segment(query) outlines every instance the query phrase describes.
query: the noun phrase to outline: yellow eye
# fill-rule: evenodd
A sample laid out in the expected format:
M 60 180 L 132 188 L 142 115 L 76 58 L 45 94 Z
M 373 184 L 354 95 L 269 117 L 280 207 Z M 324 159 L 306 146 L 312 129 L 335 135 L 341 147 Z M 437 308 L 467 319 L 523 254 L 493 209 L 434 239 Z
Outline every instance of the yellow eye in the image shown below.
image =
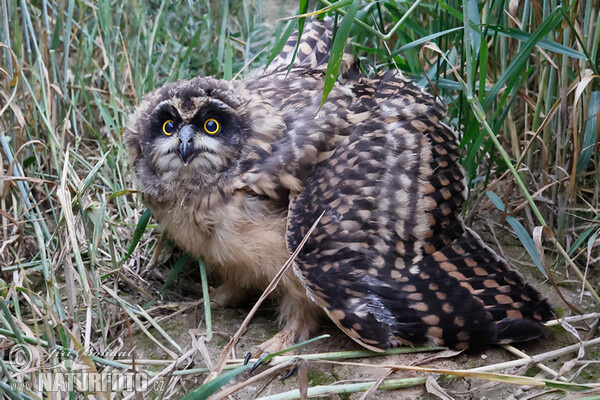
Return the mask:
M 163 133 L 168 136 L 170 136 L 175 130 L 175 125 L 173 121 L 174 120 L 167 120 L 163 125 Z
M 212 135 L 216 134 L 219 130 L 220 126 L 217 120 L 213 118 L 211 118 L 206 120 L 204 124 L 204 128 L 207 133 Z

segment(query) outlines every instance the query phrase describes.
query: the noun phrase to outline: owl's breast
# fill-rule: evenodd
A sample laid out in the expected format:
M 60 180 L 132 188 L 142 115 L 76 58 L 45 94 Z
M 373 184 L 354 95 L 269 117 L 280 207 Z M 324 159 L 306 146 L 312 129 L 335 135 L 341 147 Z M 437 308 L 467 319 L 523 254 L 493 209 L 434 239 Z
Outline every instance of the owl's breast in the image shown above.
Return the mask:
M 151 208 L 163 230 L 179 247 L 196 257 L 202 256 L 210 269 L 215 270 L 226 279 L 238 281 L 241 286 L 263 288 L 282 266 L 289 256 L 285 239 L 287 210 L 260 197 L 249 195 L 243 192 L 236 192 L 229 201 L 209 208 L 203 207 L 198 208 L 181 206 Z

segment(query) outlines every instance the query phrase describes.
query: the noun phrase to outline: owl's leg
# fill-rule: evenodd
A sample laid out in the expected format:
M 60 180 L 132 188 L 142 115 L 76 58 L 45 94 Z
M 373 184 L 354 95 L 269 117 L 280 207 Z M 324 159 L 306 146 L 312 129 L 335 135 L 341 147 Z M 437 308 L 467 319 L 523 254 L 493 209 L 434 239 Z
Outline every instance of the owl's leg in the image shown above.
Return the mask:
M 247 355 L 247 360 L 252 356 L 260 356 L 253 369 L 255 369 L 266 355 L 278 352 L 310 338 L 318 328 L 323 312 L 321 308 L 309 299 L 303 288 L 295 288 L 285 292 L 282 297 L 279 308 L 279 319 L 284 324 L 282 330 L 270 339 L 255 347 L 252 352 Z
M 225 281 L 224 283 L 215 289 L 210 293 L 210 299 L 211 305 L 217 308 L 221 308 L 232 307 L 238 304 L 243 298 L 245 294 L 245 291 L 233 282 L 229 281 Z

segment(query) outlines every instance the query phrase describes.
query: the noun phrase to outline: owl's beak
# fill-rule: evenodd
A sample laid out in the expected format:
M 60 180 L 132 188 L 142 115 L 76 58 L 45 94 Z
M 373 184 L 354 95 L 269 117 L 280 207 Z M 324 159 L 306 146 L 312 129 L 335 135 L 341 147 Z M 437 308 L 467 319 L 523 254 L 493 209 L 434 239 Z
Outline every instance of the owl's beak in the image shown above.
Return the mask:
M 187 166 L 197 153 L 197 151 L 194 146 L 193 141 L 195 134 L 193 127 L 189 125 L 185 125 L 178 133 L 179 141 L 178 153 L 184 165 Z

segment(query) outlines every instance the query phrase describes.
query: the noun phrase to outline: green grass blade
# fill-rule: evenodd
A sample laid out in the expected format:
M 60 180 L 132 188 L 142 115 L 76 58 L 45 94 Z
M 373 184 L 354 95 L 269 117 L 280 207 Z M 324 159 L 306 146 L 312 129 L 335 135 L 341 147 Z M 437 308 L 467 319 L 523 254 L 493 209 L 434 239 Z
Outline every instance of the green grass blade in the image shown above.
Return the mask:
M 82 182 L 79 189 L 79 196 L 83 195 L 89 188 L 92 184 L 97 176 L 106 159 L 109 152 L 108 151 L 103 154 L 100 160 L 96 163 Z
M 534 241 L 523 225 L 515 218 L 509 215 L 505 217 L 507 222 L 511 226 L 517 237 L 524 247 L 534 262 L 536 266 L 546 278 L 547 274 L 539 256 Z M 486 195 L 500 211 L 505 212 L 505 206 L 501 199 L 494 193 L 487 190 Z
M 267 362 L 273 358 L 282 354 L 284 354 L 288 352 L 293 351 L 306 345 L 314 342 L 320 340 L 330 338 L 330 334 L 324 334 L 317 337 L 315 337 L 294 345 L 281 351 L 269 354 L 268 356 L 264 358 L 264 362 Z
M 106 213 L 107 203 L 105 200 L 99 210 L 95 219 L 92 214 L 91 218 L 93 227 L 91 242 L 90 255 L 91 264 L 96 265 L 97 253 L 104 230 L 105 226 L 104 225 L 107 218 Z
M 578 59 L 588 59 L 588 57 L 583 53 L 553 41 L 546 39 L 541 39 L 537 44 L 537 46 L 543 49 L 555 52 L 555 53 Z M 491 24 L 484 24 L 480 26 L 493 32 L 497 32 L 500 36 L 509 37 L 525 42 L 531 38 L 531 34 L 525 31 L 501 25 Z M 446 11 L 462 22 L 463 18 L 462 14 L 457 10 L 449 6 L 444 2 L 440 0 L 437 0 L 439 5 Z
M 370 389 L 373 385 L 377 384 L 377 381 L 366 381 L 368 382 L 351 383 L 335 385 L 320 385 L 308 388 L 308 396 L 311 398 L 330 398 L 334 394 L 346 395 L 339 398 L 349 398 L 350 393 L 364 392 Z M 378 386 L 378 390 L 391 390 L 412 387 L 424 384 L 428 377 L 415 377 L 413 378 L 386 379 Z M 298 388 L 293 390 L 258 398 L 258 400 L 285 400 L 302 399 Z M 401 396 L 393 398 L 405 398 Z M 376 395 L 371 398 L 377 398 Z
M 231 41 L 229 33 L 227 33 L 225 43 L 224 65 L 223 76 L 224 80 L 231 80 L 233 76 L 232 69 L 233 56 L 232 54 Z
M 4 382 L 0 382 L 0 388 L 2 389 L 2 393 L 7 394 L 5 395 L 11 399 L 16 400 L 33 399 L 33 397 L 24 397 L 21 393 L 14 391 L 12 385 L 10 385 Z M 2 360 L 0 360 L 0 366 L 3 368 L 1 369 L 5 371 L 7 370 Z
M 206 340 L 209 341 L 212 339 L 212 327 L 211 306 L 209 294 L 208 280 L 204 264 L 203 258 L 202 257 L 198 260 L 201 277 L 201 281 L 202 289 L 204 304 L 205 317 L 206 331 Z
M 449 29 L 443 31 L 434 33 L 418 39 L 406 44 L 402 46 L 398 49 L 391 53 L 394 55 L 398 54 L 410 49 L 448 34 L 464 29 L 463 27 L 457 27 Z
M 248 369 L 253 367 L 253 363 L 248 363 L 247 365 L 243 365 L 220 375 L 214 379 L 202 385 L 192 392 L 185 396 L 182 400 L 204 400 L 219 389 L 236 376 Z M 261 361 L 265 365 L 274 357 L 290 351 L 292 351 L 305 345 L 331 336 L 327 335 L 321 335 L 321 336 L 308 340 L 281 351 L 268 355 Z
M 25 343 L 21 331 L 18 327 L 4 299 L 5 298 L 0 297 L 0 309 L 4 316 L 3 321 L 7 324 L 6 328 L 10 327 L 12 334 L 18 343 L 23 344 Z
M 463 22 L 463 16 L 462 12 L 448 5 L 445 1 L 441 0 L 437 0 L 438 5 L 445 11 L 449 14 L 456 18 L 458 22 Z
M 600 91 L 595 91 L 591 93 L 588 111 L 588 119 L 585 123 L 585 130 L 581 152 L 577 161 L 577 166 L 576 173 L 580 174 L 585 171 L 589 163 L 594 152 L 594 145 L 596 144 L 597 132 L 596 132 L 600 103 Z
M 166 289 L 176 280 L 180 273 L 186 265 L 190 258 L 190 254 L 184 253 L 177 261 L 172 268 L 159 293 L 163 294 Z
M 328 12 L 334 11 L 346 6 L 350 5 L 352 2 L 352 0 L 339 0 L 334 3 L 328 5 L 312 13 L 308 13 L 304 15 L 307 16 L 319 15 L 325 13 L 330 13 Z
M 481 34 L 483 38 L 480 43 L 479 48 L 478 62 L 479 64 L 479 91 L 478 93 L 479 99 L 481 102 L 485 98 L 486 86 L 486 80 L 488 72 L 488 64 L 489 52 L 487 40 L 485 40 L 485 35 Z
M 321 107 L 322 107 L 334 86 L 338 76 L 346 44 L 352 24 L 353 20 L 357 13 L 360 4 L 360 0 L 354 0 L 343 18 L 341 23 L 337 30 L 330 52 L 330 56 L 327 68 L 324 85 L 323 94 L 321 102 Z
M 291 70 L 294 63 L 301 40 L 302 35 L 305 23 L 306 17 L 299 17 L 298 20 L 297 41 L 288 69 L 288 75 Z M 308 0 L 299 0 L 299 10 L 298 15 L 302 15 L 306 13 L 308 9 Z
M 559 24 L 562 18 L 561 7 L 559 7 L 552 12 L 542 23 L 529 39 L 521 48 L 508 67 L 494 85 L 489 92 L 484 100 L 481 104 L 484 110 L 488 110 L 495 99 L 498 93 L 508 80 L 515 76 L 520 74 L 530 56 L 530 54 L 534 47 L 549 33 Z
M 286 43 L 289 37 L 297 26 L 298 21 L 296 19 L 289 21 L 288 25 L 286 29 L 282 35 L 273 47 L 269 56 L 266 64 L 265 69 L 266 70 L 273 60 L 279 55 Z
M 182 400 L 202 400 L 206 399 L 226 384 L 232 379 L 241 373 L 253 367 L 253 364 L 248 364 L 239 367 L 233 370 L 225 372 L 216 378 L 202 385 L 193 391 L 182 398 Z
M 585 240 L 589 237 L 589 235 L 597 229 L 596 225 L 593 225 L 593 226 L 589 228 L 581 234 L 579 236 L 575 241 L 568 251 L 567 253 L 570 257 L 576 251 L 578 247 L 582 245 Z M 600 214 L 597 214 L 593 219 L 593 221 L 598 221 L 600 218 Z
M 73 20 L 74 4 L 75 3 L 73 0 L 69 0 L 67 10 L 67 14 L 66 23 L 64 31 L 63 43 L 70 44 L 70 36 L 72 32 L 71 25 Z M 64 46 L 64 54 L 63 77 L 63 84 L 62 88 L 64 93 L 67 93 L 68 74 L 69 64 L 69 54 L 70 46 Z
M 587 56 L 581 52 L 547 39 L 541 39 L 536 44 L 537 47 L 563 55 L 572 58 L 586 60 Z M 524 31 L 504 26 L 496 25 L 489 25 L 484 25 L 491 31 L 496 32 L 501 36 L 512 38 L 524 42 L 531 40 L 532 34 Z
M 534 242 L 530 234 L 520 222 L 515 218 L 511 216 L 507 216 L 506 219 L 508 224 L 511 226 L 517 237 L 524 247 L 534 262 L 539 271 L 547 278 L 547 273 L 544 268 L 542 264 Z
M 220 31 L 219 32 L 219 36 L 217 56 L 217 69 L 219 72 L 223 72 L 225 45 L 227 37 L 227 21 L 229 13 L 229 0 L 224 0 L 226 1 L 221 2 L 222 11 Z
M 147 226 L 151 215 L 150 209 L 146 209 L 141 216 L 139 221 L 136 227 L 132 238 L 132 242 L 125 256 L 121 261 L 121 264 L 128 260 L 140 241 Z
M 152 56 L 154 51 L 154 45 L 156 41 L 156 37 L 162 24 L 164 7 L 167 2 L 163 0 L 156 15 L 155 19 L 152 25 L 152 31 L 149 40 L 147 48 L 148 49 L 147 58 L 148 60 L 152 60 Z M 152 90 L 154 86 L 154 75 L 152 72 L 152 63 L 148 62 L 146 65 L 146 70 L 144 86 L 146 90 Z
M 474 54 L 479 54 L 482 39 L 481 37 L 483 36 L 479 30 L 481 24 L 477 0 L 468 0 L 466 9 L 469 22 L 470 29 L 469 30 L 470 40 Z M 477 57 L 473 57 L 473 64 L 477 59 Z

